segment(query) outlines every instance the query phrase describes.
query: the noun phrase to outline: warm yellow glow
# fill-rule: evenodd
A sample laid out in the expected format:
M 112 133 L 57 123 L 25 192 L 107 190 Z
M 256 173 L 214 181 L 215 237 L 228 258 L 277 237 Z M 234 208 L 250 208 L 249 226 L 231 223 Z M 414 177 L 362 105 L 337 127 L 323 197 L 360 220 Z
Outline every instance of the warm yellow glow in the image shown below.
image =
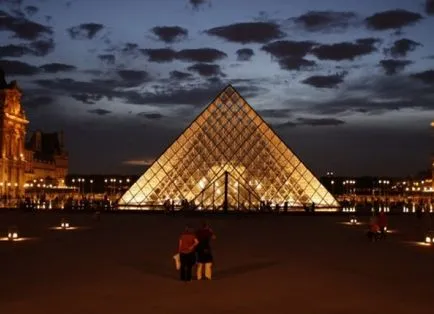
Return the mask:
M 259 207 L 261 200 L 282 204 L 287 202 L 289 206 L 300 207 L 314 202 L 317 210 L 332 211 L 339 205 L 336 200 L 283 142 L 278 137 L 250 106 L 232 87 L 227 87 L 181 135 L 130 188 L 119 200 L 120 209 L 146 208 L 161 204 L 168 199 L 186 200 L 204 208 L 217 207 L 222 205 L 226 194 L 229 206 L 233 208 L 239 207 L 248 208 Z M 225 194 L 225 175 L 228 182 L 228 190 Z
M 9 232 L 8 234 L 8 238 L 11 240 L 15 240 L 18 239 L 18 233 L 16 232 Z
M 58 227 L 53 227 L 49 229 L 56 230 L 65 230 L 69 231 L 71 230 L 86 229 L 83 227 L 74 227 L 70 226 L 66 228 L 61 226 L 56 226 Z
M 432 242 L 431 237 L 427 236 L 425 239 L 425 243 L 431 243 Z

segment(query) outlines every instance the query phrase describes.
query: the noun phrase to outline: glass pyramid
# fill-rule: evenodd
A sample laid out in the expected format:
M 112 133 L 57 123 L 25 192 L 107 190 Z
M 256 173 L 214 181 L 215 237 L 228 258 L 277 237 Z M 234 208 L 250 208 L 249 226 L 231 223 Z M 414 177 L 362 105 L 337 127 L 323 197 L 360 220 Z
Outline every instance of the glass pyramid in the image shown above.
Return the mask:
M 240 95 L 230 84 L 209 105 L 144 173 L 119 200 L 118 205 L 119 209 L 161 209 L 168 205 L 172 208 L 220 209 L 237 210 L 257 210 L 269 206 L 292 209 L 301 209 L 314 203 L 317 210 L 335 210 L 339 205 L 335 199 L 311 172 Z

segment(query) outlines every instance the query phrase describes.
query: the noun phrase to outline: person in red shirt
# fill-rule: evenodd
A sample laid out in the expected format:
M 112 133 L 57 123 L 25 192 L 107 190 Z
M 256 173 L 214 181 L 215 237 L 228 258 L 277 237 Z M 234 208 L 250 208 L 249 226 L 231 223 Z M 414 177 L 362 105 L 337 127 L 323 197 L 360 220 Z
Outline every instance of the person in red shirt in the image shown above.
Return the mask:
M 199 242 L 196 248 L 197 258 L 197 279 L 200 280 L 202 279 L 203 269 L 205 269 L 205 277 L 208 281 L 212 279 L 212 269 L 213 257 L 210 243 L 212 239 L 215 239 L 215 235 L 213 231 L 207 223 L 204 223 L 202 227 L 196 231 L 196 236 Z
M 384 211 L 381 211 L 378 216 L 378 226 L 379 226 L 382 238 L 384 238 L 386 237 L 387 225 L 387 217 Z
M 180 281 L 192 281 L 192 269 L 196 261 L 196 257 L 195 250 L 196 247 L 199 242 L 194 233 L 194 230 L 190 226 L 186 226 L 184 232 L 180 235 L 178 248 L 178 252 L 180 256 Z
M 367 234 L 369 239 L 372 241 L 374 241 L 378 240 L 378 235 L 380 231 L 380 227 L 379 226 L 377 217 L 374 215 L 370 218 L 369 225 L 369 229 Z

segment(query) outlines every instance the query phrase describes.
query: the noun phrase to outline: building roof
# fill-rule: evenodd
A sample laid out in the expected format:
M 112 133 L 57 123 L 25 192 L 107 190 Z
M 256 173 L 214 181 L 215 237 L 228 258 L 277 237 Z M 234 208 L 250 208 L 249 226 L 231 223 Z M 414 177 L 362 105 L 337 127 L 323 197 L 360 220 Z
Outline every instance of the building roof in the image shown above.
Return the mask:
M 34 151 L 34 158 L 39 160 L 50 161 L 54 161 L 54 156 L 65 153 L 61 137 L 62 136 L 61 132 L 45 133 L 41 131 L 35 131 L 32 135 L 29 141 L 26 145 L 27 149 Z

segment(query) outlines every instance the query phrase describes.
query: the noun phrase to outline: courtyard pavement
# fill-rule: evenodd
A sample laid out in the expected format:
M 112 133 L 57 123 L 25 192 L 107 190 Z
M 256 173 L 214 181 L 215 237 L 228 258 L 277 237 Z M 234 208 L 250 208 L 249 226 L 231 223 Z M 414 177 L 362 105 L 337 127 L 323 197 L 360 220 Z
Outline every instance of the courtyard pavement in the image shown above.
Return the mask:
M 389 217 L 390 233 L 385 241 L 370 244 L 364 235 L 366 225 L 353 226 L 344 224 L 348 219 L 348 215 L 325 216 L 265 215 L 237 216 L 217 216 L 206 218 L 218 236 L 213 245 L 216 262 L 213 281 L 178 282 L 172 258 L 177 246 L 177 238 L 186 223 L 198 226 L 203 219 L 198 217 L 128 214 L 101 214 L 101 221 L 95 221 L 90 214 L 27 213 L 2 211 L 0 215 L 0 237 L 4 237 L 9 226 L 16 225 L 26 241 L 10 242 L 0 240 L 0 313 L 10 314 L 91 313 L 118 314 L 141 313 L 250 313 L 331 313 L 335 314 L 370 313 L 434 313 L 434 248 L 417 244 L 423 240 L 426 225 L 411 214 Z M 62 218 L 67 216 L 75 230 L 55 230 Z

